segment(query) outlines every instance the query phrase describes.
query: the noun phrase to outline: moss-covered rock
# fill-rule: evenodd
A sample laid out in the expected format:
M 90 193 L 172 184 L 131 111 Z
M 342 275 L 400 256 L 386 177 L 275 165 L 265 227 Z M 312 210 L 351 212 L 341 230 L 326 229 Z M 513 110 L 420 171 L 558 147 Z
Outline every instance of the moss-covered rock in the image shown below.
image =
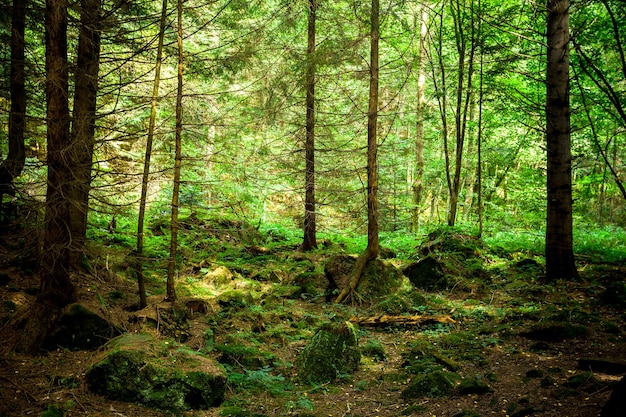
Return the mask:
M 82 304 L 72 304 L 64 311 L 57 322 L 57 326 L 43 342 L 43 350 L 53 350 L 60 347 L 71 350 L 88 350 L 95 349 L 101 346 L 111 338 L 119 335 L 123 332 L 116 327 L 113 323 L 104 318 L 101 313 Z
M 112 340 L 98 362 L 93 365 L 85 375 L 89 389 L 110 399 L 140 403 L 146 406 L 162 410 L 182 411 L 192 409 L 203 409 L 220 405 L 223 400 L 226 378 L 223 368 L 212 360 L 195 352 L 175 344 L 156 340 L 145 334 L 128 334 Z
M 360 357 L 356 332 L 351 323 L 345 322 L 333 323 L 329 322 L 321 326 L 297 359 L 298 377 L 301 381 L 309 383 L 325 383 L 333 380 L 339 376 L 353 372 L 358 368 Z
M 377 301 L 382 297 L 397 292 L 402 286 L 404 280 L 406 279 L 400 270 L 390 263 L 379 259 L 373 259 L 368 262 L 364 270 L 358 286 L 358 292 L 362 300 L 369 302 Z M 351 273 L 356 262 L 356 257 L 349 255 L 337 255 L 330 258 L 325 265 L 324 271 L 329 284 L 329 292 L 343 289 L 347 284 Z
M 410 383 L 408 387 L 403 390 L 401 394 L 402 398 L 407 399 L 417 399 L 425 397 L 438 397 L 450 395 L 454 393 L 458 384 L 461 380 L 460 376 L 454 373 L 437 370 L 432 372 L 420 374 Z
M 569 339 L 572 339 L 589 335 L 589 329 L 586 327 L 581 325 L 577 325 L 565 322 L 550 322 L 548 323 L 543 323 L 532 326 L 529 330 L 521 332 L 520 335 L 529 339 L 547 342 L 557 342 Z
M 429 256 L 419 261 L 411 264 L 404 269 L 403 272 L 415 287 L 427 291 L 435 291 L 445 289 L 450 285 L 445 273 L 443 264 L 433 256 Z

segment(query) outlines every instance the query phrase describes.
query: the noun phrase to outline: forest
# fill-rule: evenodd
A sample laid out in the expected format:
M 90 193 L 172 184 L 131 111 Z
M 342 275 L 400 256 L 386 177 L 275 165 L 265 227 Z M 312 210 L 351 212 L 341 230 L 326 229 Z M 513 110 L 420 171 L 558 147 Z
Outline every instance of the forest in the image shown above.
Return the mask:
M 507 416 L 624 417 L 626 413 L 626 23 L 624 0 L 335 0 L 0 0 L 0 416 L 344 416 Z

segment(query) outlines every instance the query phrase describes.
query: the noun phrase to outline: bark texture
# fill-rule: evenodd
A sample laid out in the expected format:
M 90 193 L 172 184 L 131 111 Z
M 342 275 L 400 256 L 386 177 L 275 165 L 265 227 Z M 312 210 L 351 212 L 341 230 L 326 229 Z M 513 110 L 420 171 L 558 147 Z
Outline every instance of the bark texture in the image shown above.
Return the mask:
M 378 99 L 379 87 L 379 0 L 372 0 L 371 16 L 370 75 L 370 83 L 368 113 L 368 126 L 367 191 L 368 233 L 368 242 L 365 251 L 358 257 L 347 286 L 343 288 L 336 299 L 338 303 L 344 301 L 351 295 L 355 294 L 367 262 L 377 257 L 380 249 L 378 231 L 378 205 L 377 194 L 378 188 L 377 155 L 377 137 Z
M 548 280 L 569 279 L 579 276 L 575 266 L 573 251 L 572 186 L 571 173 L 569 71 L 569 0 L 548 0 L 547 5 L 548 12 L 547 23 L 547 61 L 546 84 L 547 93 L 546 112 L 547 166 L 547 214 L 546 237 L 546 276 Z
M 316 43 L 316 22 L 317 0 L 309 0 L 308 23 L 308 42 L 307 53 L 308 63 L 306 73 L 306 86 L 307 90 L 306 99 L 306 131 L 305 154 L 306 161 L 305 170 L 305 202 L 304 235 L 302 250 L 307 251 L 317 247 L 316 232 L 316 210 L 315 187 L 315 93 L 316 71 L 315 59 Z
M 39 350 L 45 337 L 52 327 L 62 308 L 75 300 L 75 289 L 70 279 L 69 271 L 70 261 L 70 201 L 68 197 L 71 183 L 71 172 L 68 165 L 68 149 L 70 142 L 70 126 L 68 102 L 67 27 L 67 4 L 65 0 L 46 0 L 46 77 L 47 119 L 47 155 L 48 169 L 44 239 L 40 271 L 40 287 L 36 301 L 30 311 L 22 336 L 15 350 L 34 353 Z
M 70 189 L 71 207 L 71 259 L 72 267 L 77 267 L 85 252 L 85 241 L 86 237 L 89 193 L 91 188 L 91 178 L 93 154 L 95 139 L 96 104 L 98 88 L 98 78 L 100 54 L 100 34 L 101 0 L 81 0 L 81 16 L 75 82 L 75 89 L 70 151 L 71 167 L 73 178 Z
M 10 85 L 11 105 L 9 119 L 8 146 L 8 156 L 0 165 L 0 207 L 2 203 L 3 194 L 12 193 L 13 179 L 20 175 L 25 163 L 25 152 L 24 139 L 26 104 L 25 77 L 25 42 L 24 38 L 25 28 L 25 0 L 14 0 L 12 13 L 11 52 Z

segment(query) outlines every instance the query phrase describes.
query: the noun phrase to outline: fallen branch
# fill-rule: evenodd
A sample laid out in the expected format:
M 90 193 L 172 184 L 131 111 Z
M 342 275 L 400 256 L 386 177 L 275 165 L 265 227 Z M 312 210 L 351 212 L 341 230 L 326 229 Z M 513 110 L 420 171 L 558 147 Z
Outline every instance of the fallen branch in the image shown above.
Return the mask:
M 349 321 L 354 324 L 358 324 L 362 326 L 382 327 L 398 325 L 411 326 L 416 326 L 443 323 L 450 323 L 454 324 L 457 322 L 449 316 L 426 316 L 422 315 L 404 316 L 380 315 L 381 316 L 367 317 L 352 317 Z

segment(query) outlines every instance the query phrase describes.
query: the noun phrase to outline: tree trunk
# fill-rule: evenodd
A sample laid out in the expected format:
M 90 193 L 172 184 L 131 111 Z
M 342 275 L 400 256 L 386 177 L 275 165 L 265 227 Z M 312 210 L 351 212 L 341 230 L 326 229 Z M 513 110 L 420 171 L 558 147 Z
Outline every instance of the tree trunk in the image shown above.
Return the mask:
M 547 59 L 546 84 L 547 100 L 546 104 L 547 144 L 547 214 L 546 237 L 546 278 L 551 281 L 558 279 L 571 279 L 578 276 L 573 255 L 572 185 L 571 176 L 569 77 L 569 0 L 547 0 Z
M 316 234 L 316 210 L 315 187 L 315 95 L 316 69 L 315 59 L 316 41 L 316 20 L 317 0 L 309 0 L 308 15 L 308 40 L 307 55 L 306 84 L 307 91 L 306 96 L 306 132 L 305 155 L 306 160 L 305 173 L 305 202 L 304 235 L 302 250 L 307 251 L 317 247 Z
M 362 275 L 368 261 L 377 257 L 379 252 L 378 219 L 378 211 L 377 192 L 378 188 L 377 167 L 377 131 L 379 76 L 379 0 L 372 0 L 371 23 L 370 83 L 368 113 L 368 147 L 367 170 L 368 175 L 367 192 L 368 226 L 368 239 L 367 248 L 358 258 L 345 288 L 341 291 L 336 300 L 337 303 L 341 302 L 356 293 Z
M 70 144 L 68 95 L 67 30 L 67 4 L 65 0 L 46 0 L 46 88 L 47 110 L 47 164 L 48 168 L 44 240 L 41 260 L 39 292 L 26 323 L 23 334 L 16 347 L 17 351 L 30 352 L 37 351 L 62 308 L 76 300 L 75 289 L 69 277 L 70 255 L 70 235 L 68 227 L 70 220 L 70 202 L 67 197 L 71 181 L 71 174 L 65 154 Z
M 85 241 L 86 237 L 89 193 L 91 186 L 91 178 L 93 154 L 95 139 L 96 100 L 97 100 L 100 45 L 101 0 L 81 0 L 81 16 L 75 79 L 75 90 L 73 110 L 73 119 L 71 135 L 71 166 L 73 177 L 70 196 L 71 204 L 71 219 L 70 228 L 72 245 L 71 250 L 71 263 L 73 268 L 77 267 L 85 252 Z
M 24 138 L 26 103 L 25 78 L 25 41 L 24 37 L 25 29 L 25 0 L 14 0 L 12 10 L 11 54 L 10 83 L 10 91 L 11 105 L 9 117 L 8 136 L 8 156 L 0 165 L 0 209 L 2 205 L 3 194 L 12 193 L 13 179 L 20 175 L 25 163 L 25 153 Z
M 476 46 L 473 20 L 470 20 L 471 30 L 469 42 L 470 42 L 469 51 L 467 44 L 468 40 L 464 25 L 463 6 L 459 0 L 455 0 L 451 4 L 455 29 L 455 39 L 458 56 L 457 71 L 457 76 L 455 122 L 456 137 L 455 156 L 455 167 L 454 174 L 450 191 L 447 224 L 450 226 L 455 226 L 458 207 L 458 202 L 461 186 L 461 174 L 463 158 L 463 150 L 467 128 L 468 114 L 471 97 L 474 53 Z M 473 19 L 472 15 L 469 19 Z
M 155 126 L 157 101 L 158 101 L 163 44 L 167 12 L 167 0 L 163 0 L 160 22 L 160 27 L 155 68 L 151 106 L 147 136 L 143 175 L 142 176 L 142 187 L 139 208 L 138 221 L 136 259 L 135 265 L 140 299 L 140 307 L 143 308 L 147 306 L 147 302 L 145 290 L 145 282 L 143 274 L 143 248 L 144 228 L 146 204 L 148 187 L 150 172 L 150 163 Z
M 175 137 L 175 161 L 173 187 L 171 221 L 171 231 L 170 252 L 168 266 L 166 300 L 172 302 L 176 300 L 175 283 L 175 273 L 177 249 L 177 241 L 179 226 L 179 200 L 181 169 L 182 149 L 182 107 L 183 85 L 183 48 L 182 25 L 182 0 L 178 0 L 177 8 L 178 14 L 177 34 L 178 52 L 178 59 L 177 90 L 175 116 L 176 120 Z
M 424 72 L 426 56 L 426 47 L 427 23 L 428 15 L 425 6 L 421 6 L 419 22 L 420 30 L 417 81 L 416 112 L 416 129 L 415 152 L 416 174 L 412 185 L 413 195 L 413 203 L 412 230 L 417 233 L 419 230 L 422 198 L 423 200 L 423 188 L 424 162 L 423 156 L 424 146 L 424 119 L 425 107 L 424 103 L 425 83 L 425 76 Z

